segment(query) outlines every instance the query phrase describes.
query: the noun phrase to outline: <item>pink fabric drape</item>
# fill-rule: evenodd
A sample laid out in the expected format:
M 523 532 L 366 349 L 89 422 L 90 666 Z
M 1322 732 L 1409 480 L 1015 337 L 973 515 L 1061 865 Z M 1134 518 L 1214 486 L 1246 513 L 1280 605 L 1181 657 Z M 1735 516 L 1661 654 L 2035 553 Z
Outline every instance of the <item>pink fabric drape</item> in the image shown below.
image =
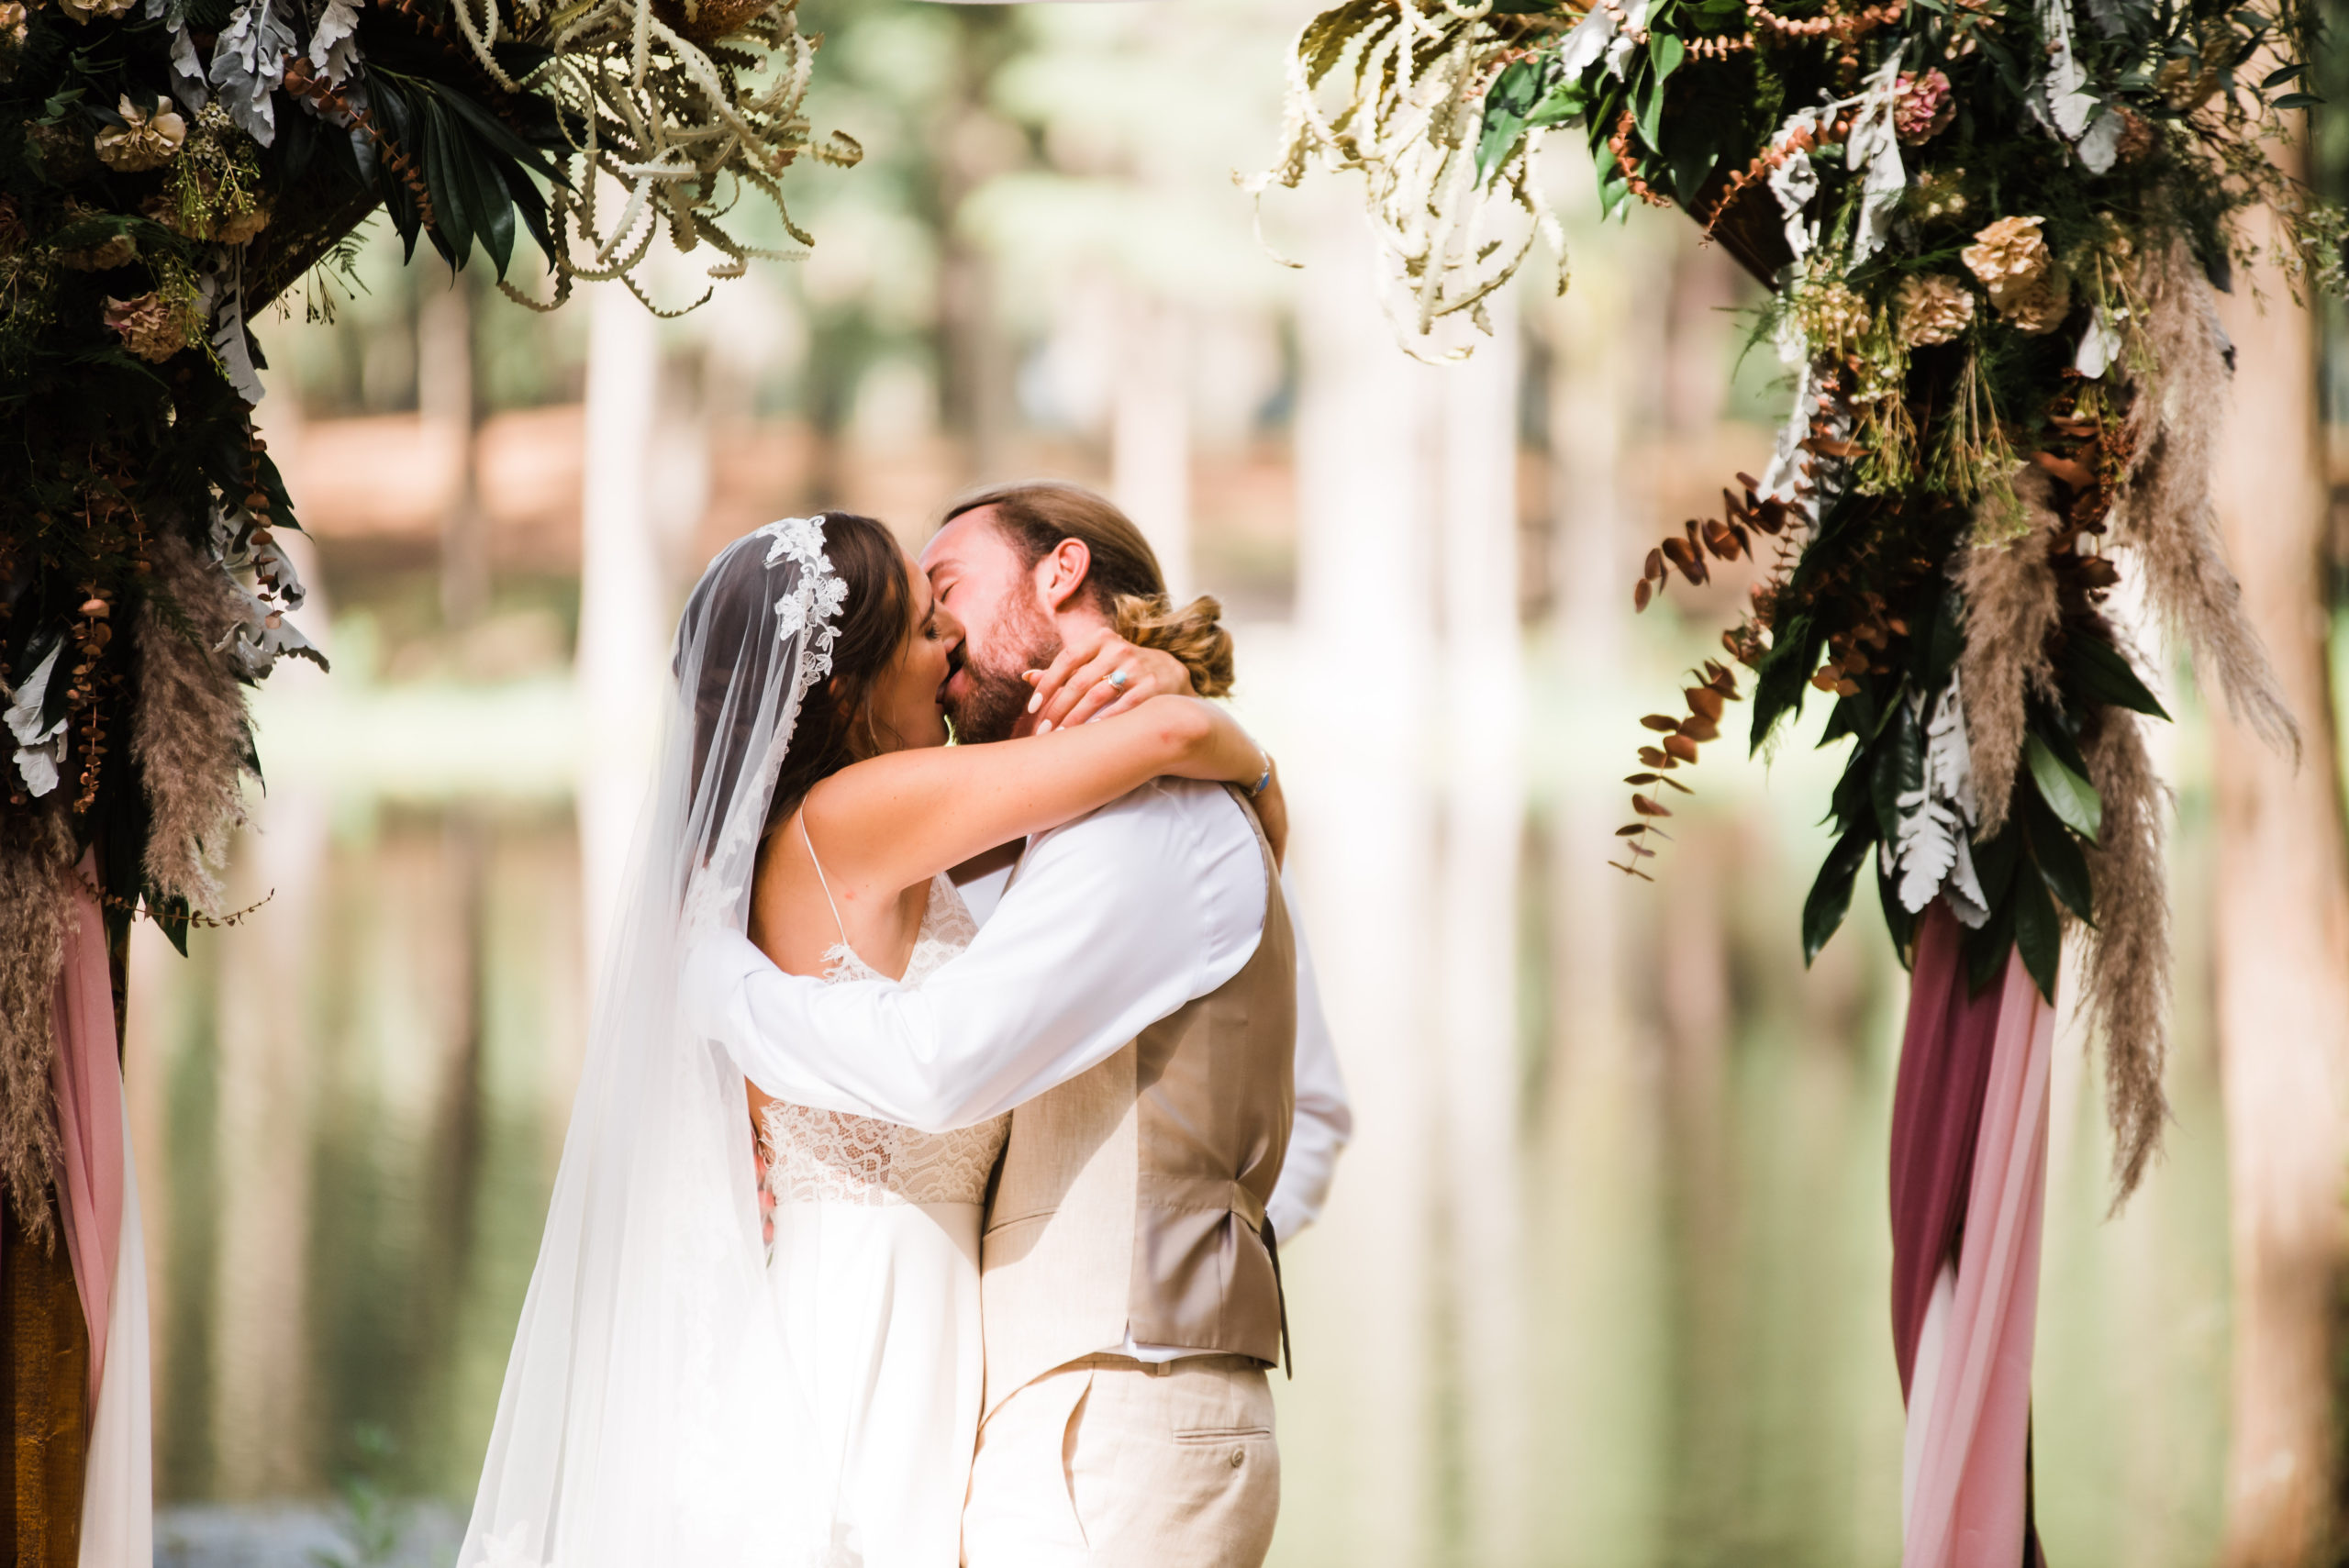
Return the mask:
M 95 1412 L 103 1379 L 114 1281 L 119 1262 L 125 1191 L 124 1104 L 103 916 L 88 888 L 95 884 L 95 861 L 84 855 L 66 932 L 64 961 L 54 993 L 55 1040 L 52 1077 L 61 1137 L 61 1212 L 64 1234 L 91 1342 L 89 1398 Z
M 1959 927 L 1937 903 L 1920 933 L 1895 1106 L 1892 1178 L 1895 1242 L 1894 1312 L 1897 1352 L 1909 1407 L 1903 1568 L 2013 1568 L 2040 1560 L 2029 1504 L 2030 1384 L 2044 1195 L 2048 1088 L 2054 1014 L 2012 955 L 2000 984 L 1969 996 Z

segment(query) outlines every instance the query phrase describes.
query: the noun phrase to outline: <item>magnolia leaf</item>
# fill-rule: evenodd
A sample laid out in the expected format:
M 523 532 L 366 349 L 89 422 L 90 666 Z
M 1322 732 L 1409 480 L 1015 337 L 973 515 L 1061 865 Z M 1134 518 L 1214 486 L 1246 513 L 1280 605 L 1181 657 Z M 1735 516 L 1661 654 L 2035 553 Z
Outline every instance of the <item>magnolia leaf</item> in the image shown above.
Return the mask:
M 2099 840 L 2101 826 L 2102 801 L 2093 784 L 2057 756 L 2036 732 L 2027 739 L 2026 756 L 2031 774 L 2042 798 L 2063 824 L 2092 843 Z
M 1872 825 L 1863 824 L 1850 828 L 1831 851 L 1805 903 L 1802 924 L 1805 962 L 1808 968 L 1840 926 L 1848 911 L 1855 876 L 1873 846 L 1876 836 Z
M 2170 717 L 2137 674 L 2127 657 L 2114 644 L 2094 635 L 2076 634 L 2066 640 L 2064 675 L 2072 690 L 2088 701 L 2124 708 L 2167 721 Z
M 2018 878 L 2015 884 L 2013 909 L 2015 950 L 2040 992 L 2052 1004 L 2054 999 L 2061 943 L 2060 925 L 2046 887 L 2039 878 Z
M 2010 897 L 1998 906 L 1990 920 L 1982 927 L 1968 932 L 1964 945 L 1968 966 L 1969 992 L 1977 995 L 2001 979 L 2015 945 L 2015 903 Z
M 2033 860 L 2047 888 L 2081 919 L 2093 927 L 2091 876 L 2085 858 L 2076 841 L 2058 825 L 2043 803 L 2032 802 L 2025 810 L 2026 828 Z

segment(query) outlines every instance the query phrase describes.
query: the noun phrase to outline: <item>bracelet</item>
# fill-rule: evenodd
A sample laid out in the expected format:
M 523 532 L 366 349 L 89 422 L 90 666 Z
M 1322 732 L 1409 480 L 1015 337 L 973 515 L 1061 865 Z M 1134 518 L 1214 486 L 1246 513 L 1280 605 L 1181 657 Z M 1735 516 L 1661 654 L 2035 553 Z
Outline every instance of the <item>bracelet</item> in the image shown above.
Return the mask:
M 1273 773 L 1273 762 L 1268 752 L 1260 752 L 1264 762 L 1264 771 L 1250 790 L 1251 798 L 1260 796 L 1271 784 Z

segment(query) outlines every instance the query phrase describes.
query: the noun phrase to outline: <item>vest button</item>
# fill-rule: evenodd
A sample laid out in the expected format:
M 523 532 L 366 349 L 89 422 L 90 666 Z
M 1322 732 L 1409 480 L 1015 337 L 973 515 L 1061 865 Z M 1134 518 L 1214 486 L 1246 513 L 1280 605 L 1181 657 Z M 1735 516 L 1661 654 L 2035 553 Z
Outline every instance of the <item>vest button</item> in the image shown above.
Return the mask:
M 1244 1447 L 1235 1446 L 1231 1451 L 1230 1462 L 1231 1467 L 1237 1469 L 1243 1465 L 1245 1458 L 1245 1451 Z

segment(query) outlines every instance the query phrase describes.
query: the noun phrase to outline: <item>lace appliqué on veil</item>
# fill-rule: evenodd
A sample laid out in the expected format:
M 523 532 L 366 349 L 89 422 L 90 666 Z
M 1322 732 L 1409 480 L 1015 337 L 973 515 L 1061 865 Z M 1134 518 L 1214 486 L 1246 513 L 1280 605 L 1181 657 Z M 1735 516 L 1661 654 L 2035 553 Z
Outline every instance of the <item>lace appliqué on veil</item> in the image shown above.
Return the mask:
M 763 1128 L 771 1157 L 767 1184 L 778 1203 L 828 1202 L 868 1205 L 980 1202 L 1008 1131 L 1008 1117 L 936 1136 L 898 1124 L 777 1101 L 765 1106 Z M 936 878 L 902 985 L 915 986 L 967 947 L 976 933 L 976 925 L 950 880 Z M 871 968 L 844 942 L 827 951 L 826 981 L 888 979 Z

